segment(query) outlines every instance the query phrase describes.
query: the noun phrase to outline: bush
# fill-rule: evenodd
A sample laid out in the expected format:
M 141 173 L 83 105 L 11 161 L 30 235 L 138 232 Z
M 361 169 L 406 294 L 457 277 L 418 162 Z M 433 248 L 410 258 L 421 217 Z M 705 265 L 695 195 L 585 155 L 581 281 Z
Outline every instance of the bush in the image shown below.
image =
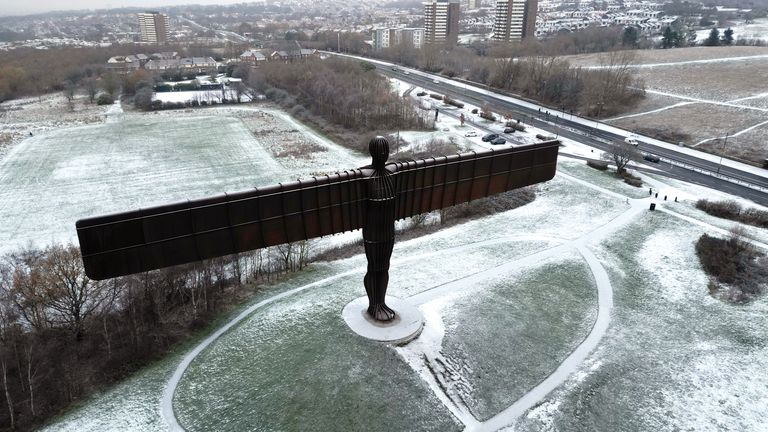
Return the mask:
M 604 171 L 608 169 L 608 162 L 606 161 L 592 160 L 587 160 L 587 165 L 592 168 Z
M 443 100 L 443 96 L 438 94 L 432 93 L 429 96 L 432 98 L 439 100 Z
M 151 108 L 154 110 L 158 110 L 163 108 L 163 102 L 160 100 L 155 100 L 151 102 Z
M 705 199 L 701 199 L 696 202 L 696 207 L 711 215 L 752 225 L 764 228 L 768 228 L 768 211 L 760 210 L 752 208 L 743 209 L 739 203 L 733 200 L 721 201 L 710 201 Z
M 636 178 L 624 177 L 624 182 L 633 186 L 637 187 L 641 187 L 643 184 L 642 180 L 638 178 Z
M 447 96 L 446 95 L 443 99 L 444 103 L 450 105 L 454 106 L 458 108 L 464 108 L 464 104 L 455 100 L 454 100 Z
M 476 114 L 478 113 L 478 109 L 476 108 L 472 109 L 471 112 L 472 114 Z
M 705 234 L 700 237 L 695 246 L 697 255 L 705 272 L 719 283 L 730 285 L 725 298 L 731 301 L 741 302 L 746 301 L 761 292 L 760 282 L 768 278 L 768 268 L 765 257 L 743 238 L 741 229 L 734 229 L 728 239 L 721 239 Z M 719 287 L 710 288 L 710 292 L 717 292 Z
M 114 99 L 108 94 L 104 93 L 100 95 L 99 95 L 97 99 L 97 105 L 110 105 L 114 103 Z
M 491 113 L 484 112 L 480 112 L 480 117 L 491 121 L 495 121 L 496 120 L 496 116 Z

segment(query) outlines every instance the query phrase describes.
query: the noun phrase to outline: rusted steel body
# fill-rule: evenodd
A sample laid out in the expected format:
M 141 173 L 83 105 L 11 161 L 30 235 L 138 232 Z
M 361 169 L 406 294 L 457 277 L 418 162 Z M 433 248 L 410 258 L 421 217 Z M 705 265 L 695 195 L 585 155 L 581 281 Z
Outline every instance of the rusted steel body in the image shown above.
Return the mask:
M 394 232 L 393 221 L 549 180 L 555 175 L 559 141 L 550 141 L 527 146 L 443 156 L 408 162 L 386 163 L 388 154 L 374 154 L 372 165 L 339 173 L 239 192 L 127 212 L 79 220 L 76 225 L 86 273 L 91 279 L 104 279 L 167 267 L 297 241 L 363 228 L 364 239 L 374 248 L 366 246 L 370 272 L 387 272 Z

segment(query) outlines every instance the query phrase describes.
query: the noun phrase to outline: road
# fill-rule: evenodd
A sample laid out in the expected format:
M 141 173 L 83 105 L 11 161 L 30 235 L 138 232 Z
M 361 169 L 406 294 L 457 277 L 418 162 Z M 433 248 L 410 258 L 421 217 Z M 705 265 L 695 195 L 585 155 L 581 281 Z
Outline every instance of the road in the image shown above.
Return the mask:
M 372 62 L 380 73 L 452 98 L 478 106 L 488 105 L 493 111 L 506 113 L 536 127 L 557 135 L 606 151 L 610 149 L 611 143 L 623 141 L 629 133 L 613 127 L 558 111 L 544 109 L 538 110 L 535 105 L 526 101 L 478 87 L 474 84 L 404 68 L 385 62 L 351 56 L 351 57 Z M 648 138 L 641 138 L 639 146 L 641 151 L 658 155 L 663 162 L 651 165 L 669 177 L 708 187 L 745 198 L 768 207 L 768 171 L 725 159 L 721 165 L 717 157 L 688 149 L 681 149 L 671 144 Z M 483 130 L 498 133 L 478 124 L 473 124 Z
M 232 42 L 239 43 L 248 43 L 250 40 L 247 38 L 236 33 L 230 31 L 220 30 L 214 30 L 199 24 L 187 18 L 183 17 L 179 17 L 179 19 L 185 21 L 193 27 L 205 31 L 212 31 L 224 39 Z

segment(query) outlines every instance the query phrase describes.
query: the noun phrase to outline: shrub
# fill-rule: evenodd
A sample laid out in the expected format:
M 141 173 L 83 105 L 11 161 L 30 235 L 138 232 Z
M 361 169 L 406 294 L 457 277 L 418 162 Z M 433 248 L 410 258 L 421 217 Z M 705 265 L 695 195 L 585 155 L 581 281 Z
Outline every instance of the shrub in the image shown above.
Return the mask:
M 485 112 L 481 112 L 480 115 L 480 117 L 491 121 L 495 121 L 496 120 L 496 116 L 491 113 Z
M 97 97 L 97 105 L 110 105 L 114 103 L 114 99 L 109 94 L 105 93 L 102 94 Z
M 524 132 L 526 129 L 523 123 L 516 123 L 515 125 L 514 123 L 511 127 L 518 131 Z
M 731 231 L 730 238 L 722 239 L 705 234 L 700 237 L 696 244 L 695 249 L 703 268 L 708 275 L 715 279 L 717 283 L 729 285 L 725 298 L 731 301 L 743 302 L 760 293 L 762 288 L 760 282 L 768 278 L 768 267 L 766 257 L 743 238 L 743 231 L 738 228 Z M 710 292 L 717 292 L 719 287 L 710 287 Z
M 608 162 L 606 161 L 594 160 L 587 160 L 587 165 L 592 168 L 604 171 L 608 169 Z
M 478 113 L 478 109 L 476 108 L 472 109 L 471 112 L 472 114 L 476 114 Z
M 432 98 L 439 100 L 443 100 L 443 96 L 438 94 L 432 93 L 429 96 Z
M 637 178 L 625 177 L 624 182 L 633 186 L 637 187 L 641 187 L 643 184 L 641 179 Z
M 733 200 L 721 201 L 710 201 L 705 199 L 697 200 L 696 207 L 711 215 L 744 223 L 764 228 L 768 228 L 768 211 L 761 210 L 753 208 L 743 209 L 739 203 Z
M 154 110 L 158 110 L 163 108 L 163 102 L 160 100 L 155 100 L 151 102 L 151 108 Z

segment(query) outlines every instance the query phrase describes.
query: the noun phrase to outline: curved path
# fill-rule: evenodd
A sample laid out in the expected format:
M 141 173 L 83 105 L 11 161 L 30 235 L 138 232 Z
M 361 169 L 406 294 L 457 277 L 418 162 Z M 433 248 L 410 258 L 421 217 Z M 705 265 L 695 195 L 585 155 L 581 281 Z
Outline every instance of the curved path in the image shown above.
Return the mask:
M 465 292 L 466 287 L 524 266 L 535 264 L 546 258 L 557 256 L 568 251 L 577 250 L 587 262 L 596 281 L 598 292 L 598 316 L 588 336 L 546 379 L 530 390 L 512 405 L 485 422 L 481 423 L 467 419 L 463 420 L 468 430 L 495 430 L 511 424 L 515 418 L 540 401 L 550 392 L 565 381 L 595 348 L 608 328 L 612 303 L 612 289 L 607 274 L 597 258 L 587 248 L 587 244 L 601 241 L 633 220 L 646 209 L 650 199 L 629 200 L 631 207 L 609 222 L 573 240 L 564 240 L 551 237 L 534 235 L 506 236 L 393 260 L 394 265 L 431 256 L 479 247 L 516 241 L 531 240 L 558 242 L 562 243 L 527 256 L 489 269 L 472 274 L 412 296 L 406 300 L 413 304 L 419 305 L 460 289 Z M 310 288 L 317 287 L 347 276 L 364 273 L 362 268 L 340 273 L 279 294 L 250 306 L 199 344 L 184 356 L 169 380 L 163 392 L 160 407 L 161 414 L 171 431 L 184 431 L 173 411 L 173 396 L 184 373 L 194 359 L 213 342 L 260 308 L 302 292 Z M 622 200 L 628 200 L 623 195 L 604 189 L 562 173 L 557 175 Z M 447 406 L 453 412 L 455 407 Z

